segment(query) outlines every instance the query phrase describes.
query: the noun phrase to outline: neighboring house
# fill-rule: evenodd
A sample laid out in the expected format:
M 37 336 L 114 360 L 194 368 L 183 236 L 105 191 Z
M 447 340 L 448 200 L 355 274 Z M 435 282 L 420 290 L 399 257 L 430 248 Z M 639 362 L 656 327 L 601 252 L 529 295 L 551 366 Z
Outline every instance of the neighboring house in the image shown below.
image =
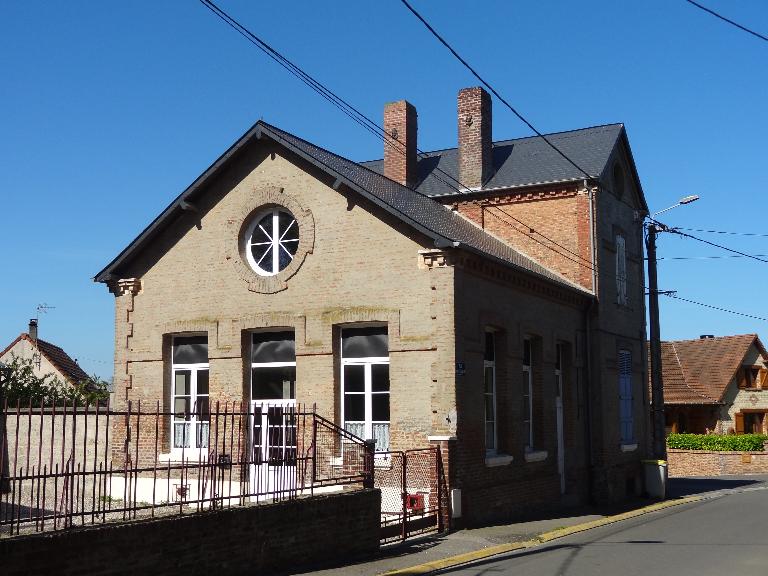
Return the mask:
M 563 500 L 615 500 L 642 490 L 640 461 L 649 451 L 644 324 L 642 217 L 647 210 L 623 125 L 615 124 L 547 136 L 589 174 L 588 178 L 538 137 L 491 143 L 491 98 L 479 87 L 459 92 L 459 148 L 416 156 L 416 108 L 404 101 L 386 105 L 385 132 L 400 143 L 386 147 L 383 161 L 356 164 L 260 120 L 176 199 L 94 279 L 114 292 L 116 311 L 115 391 L 117 408 L 137 398 L 168 411 L 220 401 L 314 403 L 321 414 L 386 451 L 438 445 L 445 451 L 449 485 L 469 523 Z M 199 433 L 208 429 L 204 416 L 168 416 L 162 431 L 163 462 L 197 448 Z M 459 192 L 439 181 L 437 166 L 461 183 Z
M 33 319 L 29 324 L 29 331 L 21 334 L 8 346 L 0 353 L 0 361 L 9 365 L 13 356 L 34 361 L 34 372 L 37 377 L 43 377 L 47 375 L 51 375 L 63 383 L 71 385 L 92 381 L 87 373 L 61 348 L 53 344 L 38 338 L 38 328 L 37 321 Z
M 703 336 L 696 340 L 687 340 L 662 342 L 662 371 L 667 432 L 704 433 L 708 431 L 720 433 L 768 433 L 768 379 L 768 355 L 757 334 L 719 337 Z

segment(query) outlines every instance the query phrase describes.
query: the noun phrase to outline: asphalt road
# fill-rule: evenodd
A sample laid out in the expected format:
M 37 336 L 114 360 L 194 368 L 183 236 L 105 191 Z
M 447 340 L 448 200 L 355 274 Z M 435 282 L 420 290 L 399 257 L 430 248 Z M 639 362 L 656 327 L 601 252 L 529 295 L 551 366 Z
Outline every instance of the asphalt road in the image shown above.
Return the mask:
M 537 547 L 440 572 L 458 576 L 503 574 L 549 576 L 643 575 L 748 576 L 765 576 L 768 572 L 768 486 L 761 483 L 756 485 L 709 493 L 704 500 L 584 532 Z

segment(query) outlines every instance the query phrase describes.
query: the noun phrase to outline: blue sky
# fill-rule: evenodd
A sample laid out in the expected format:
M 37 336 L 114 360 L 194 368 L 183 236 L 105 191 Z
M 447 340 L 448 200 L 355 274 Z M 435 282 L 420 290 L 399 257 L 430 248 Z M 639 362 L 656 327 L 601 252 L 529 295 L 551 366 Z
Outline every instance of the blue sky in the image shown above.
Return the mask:
M 113 296 L 91 278 L 259 117 L 355 161 L 382 157 L 382 144 L 293 78 L 196 2 L 48 2 L 0 2 L 0 197 L 3 207 L 0 219 L 0 349 L 24 330 L 41 302 L 56 307 L 40 317 L 40 336 L 65 348 L 89 372 L 111 377 L 113 348 Z M 768 234 L 763 208 L 768 186 L 765 152 L 768 44 L 720 21 L 681 0 L 583 0 L 521 0 L 480 3 L 413 1 L 415 7 L 543 133 L 615 122 L 625 123 L 649 206 L 657 211 L 692 193 L 702 200 L 663 215 L 666 224 L 691 228 Z M 370 2 L 255 2 L 220 0 L 220 6 L 368 115 L 380 122 L 384 102 L 407 98 L 419 111 L 419 147 L 426 150 L 456 146 L 455 100 L 458 89 L 477 83 L 397 0 Z M 659 263 L 660 288 L 677 290 L 680 297 L 764 317 L 768 264 L 742 258 L 663 261 Z M 694 338 L 701 334 L 768 333 L 768 323 L 662 298 L 662 338 Z M 757 0 L 702 0 L 708 7 L 768 35 L 768 3 Z M 659 256 L 728 256 L 725 251 L 666 234 L 659 239 Z M 751 254 L 767 254 L 766 237 L 691 233 Z M 513 115 L 494 102 L 494 139 L 506 139 L 531 134 Z

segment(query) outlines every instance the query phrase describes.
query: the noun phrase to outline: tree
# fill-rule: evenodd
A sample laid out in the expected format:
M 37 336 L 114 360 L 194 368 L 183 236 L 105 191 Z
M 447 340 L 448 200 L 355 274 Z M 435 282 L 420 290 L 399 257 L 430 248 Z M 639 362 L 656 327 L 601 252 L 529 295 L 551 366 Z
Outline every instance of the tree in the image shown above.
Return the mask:
M 95 375 L 74 384 L 63 382 L 50 373 L 42 376 L 35 375 L 34 360 L 12 355 L 10 363 L 8 364 L 9 372 L 8 376 L 0 387 L 0 397 L 11 406 L 18 404 L 27 405 L 44 405 L 48 406 L 62 403 L 83 405 L 96 403 L 105 400 L 109 395 L 107 382 Z

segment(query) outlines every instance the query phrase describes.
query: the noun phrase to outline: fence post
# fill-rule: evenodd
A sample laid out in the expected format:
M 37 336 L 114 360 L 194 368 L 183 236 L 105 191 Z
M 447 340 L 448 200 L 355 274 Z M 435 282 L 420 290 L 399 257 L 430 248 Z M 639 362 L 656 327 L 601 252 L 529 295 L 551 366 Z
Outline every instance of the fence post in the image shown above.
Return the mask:
M 0 495 L 10 492 L 10 475 L 7 434 L 7 425 L 6 423 L 8 408 L 7 400 L 0 389 Z
M 376 443 L 376 439 L 369 439 L 364 441 L 364 475 L 363 488 L 374 488 L 374 456 Z

